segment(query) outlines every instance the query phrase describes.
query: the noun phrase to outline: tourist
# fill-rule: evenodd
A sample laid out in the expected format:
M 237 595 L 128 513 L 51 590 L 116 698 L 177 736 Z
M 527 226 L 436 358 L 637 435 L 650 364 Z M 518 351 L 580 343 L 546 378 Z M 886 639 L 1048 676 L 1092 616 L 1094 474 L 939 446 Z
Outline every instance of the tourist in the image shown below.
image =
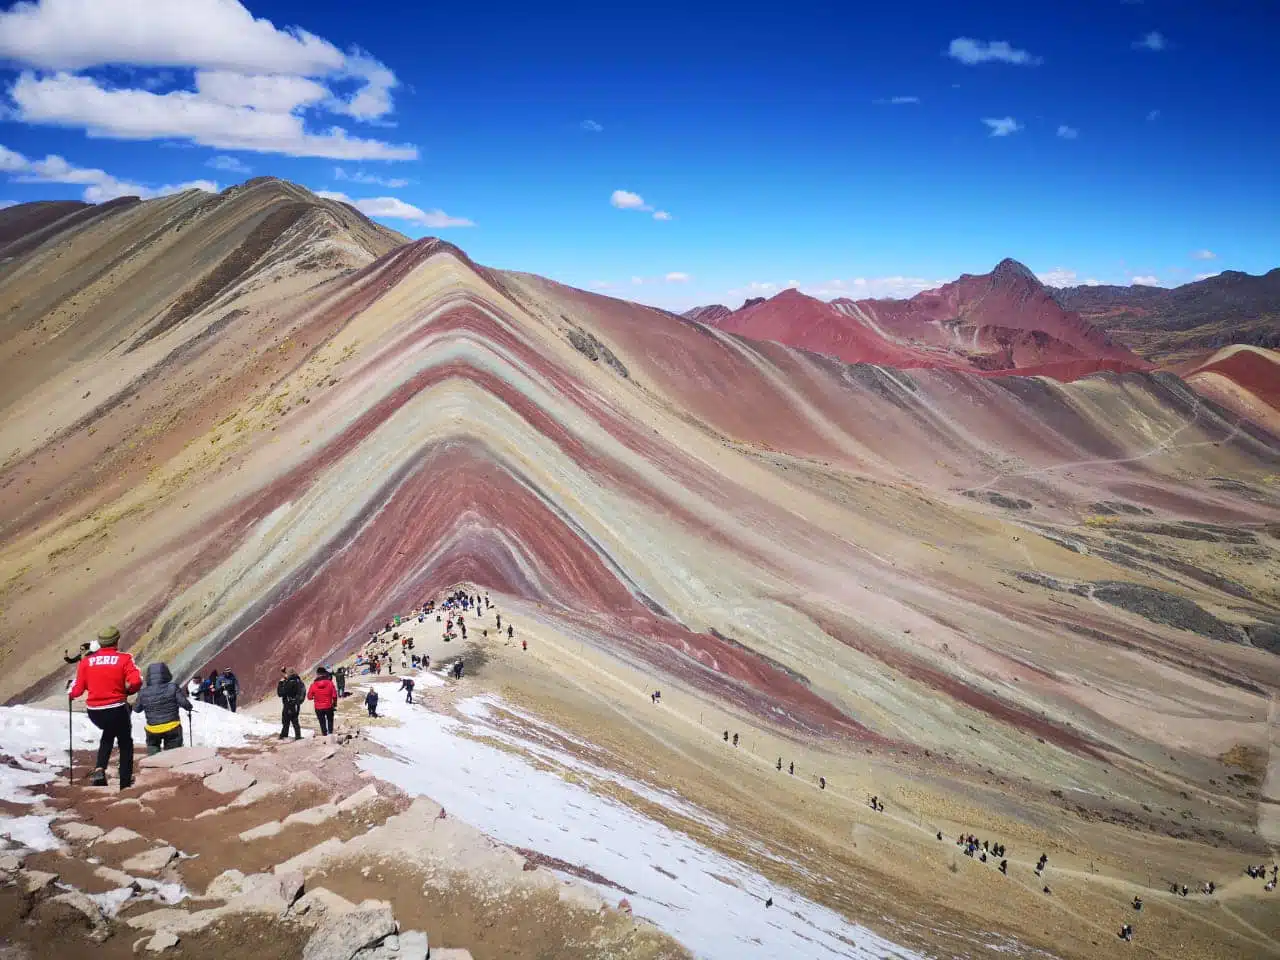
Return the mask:
M 321 736 L 327 736 L 333 733 L 333 723 L 337 700 L 337 690 L 327 671 L 324 667 L 319 667 L 317 671 L 316 677 L 307 692 L 307 699 L 313 701 Z
M 291 669 L 281 668 L 277 688 L 277 696 L 281 699 L 282 719 L 282 729 L 278 739 L 287 739 L 290 726 L 292 727 L 295 740 L 300 740 L 301 736 L 299 719 L 301 706 L 306 696 L 306 690 L 300 677 Z
M 133 747 L 130 708 L 126 697 L 142 689 L 142 678 L 130 654 L 118 650 L 120 634 L 116 627 L 110 625 L 98 633 L 99 650 L 88 654 L 79 661 L 76 677 L 68 693 L 69 699 L 74 700 L 87 693 L 86 704 L 89 719 L 101 732 L 96 762 L 90 782 L 94 786 L 107 786 L 106 770 L 114 744 L 119 746 L 119 786 L 122 791 L 131 786 L 133 778 Z
M 406 692 L 405 702 L 410 704 L 414 703 L 412 699 L 415 682 L 412 678 L 406 677 L 402 679 L 400 688 Z
M 184 708 L 190 716 L 192 705 L 183 689 L 173 682 L 172 675 L 167 665 L 163 663 L 153 663 L 148 666 L 145 684 L 139 694 L 133 708 L 134 713 L 145 713 L 145 733 L 148 756 L 164 750 L 180 748 L 185 744 L 179 710 Z
M 229 669 L 224 669 L 219 680 L 219 689 L 223 701 L 222 705 L 234 713 L 236 713 L 239 690 L 238 680 L 233 672 Z
M 370 718 L 378 719 L 377 709 L 379 698 L 377 691 L 371 688 L 366 694 L 365 703 Z

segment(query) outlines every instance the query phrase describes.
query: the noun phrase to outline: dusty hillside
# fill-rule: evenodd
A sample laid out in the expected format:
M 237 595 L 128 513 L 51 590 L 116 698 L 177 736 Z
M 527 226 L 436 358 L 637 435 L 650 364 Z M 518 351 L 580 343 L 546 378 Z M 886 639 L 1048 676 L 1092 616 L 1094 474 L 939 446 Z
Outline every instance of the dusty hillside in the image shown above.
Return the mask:
M 1195 876 L 1201 848 L 1257 858 L 1280 839 L 1273 805 L 1271 702 L 1280 683 L 1280 596 L 1277 592 L 1280 440 L 1165 373 L 1103 373 L 1071 382 L 845 364 L 529 276 L 485 269 L 439 240 L 403 244 L 351 211 L 272 180 L 214 197 L 187 195 L 131 206 L 57 236 L 8 266 L 0 287 L 5 308 L 0 567 L 3 694 L 14 698 L 57 688 L 61 653 L 104 620 L 118 622 L 142 659 L 166 657 L 178 673 L 232 664 L 250 692 L 267 693 L 284 662 L 302 668 L 355 649 L 376 625 L 459 583 L 492 592 L 548 650 L 550 674 L 511 670 L 508 690 L 668 771 L 719 813 L 752 818 L 762 837 L 832 852 L 810 865 L 816 877 L 875 870 L 896 894 L 878 906 L 895 918 L 929 901 L 929 880 L 900 870 L 901 858 L 850 853 L 837 812 L 814 839 L 801 796 L 778 791 L 791 819 L 772 825 L 756 800 L 709 787 L 734 774 L 695 759 L 717 746 L 720 723 L 838 773 L 843 803 L 890 781 L 898 801 L 958 824 L 995 824 L 1037 846 L 1060 825 L 1107 822 L 1108 830 L 1072 832 L 1071 855 L 1079 867 L 1131 834 L 1175 875 Z M 1046 947 L 1039 889 L 949 909 L 958 923 L 991 923 Z M 634 704 L 609 715 L 589 692 L 655 686 L 685 703 L 686 727 L 632 730 Z M 1192 917 L 1194 955 L 1239 956 L 1240 940 Z M 854 915 L 860 908 L 816 884 L 810 895 Z M 1092 956 L 1087 939 L 1061 941 L 1065 955 Z

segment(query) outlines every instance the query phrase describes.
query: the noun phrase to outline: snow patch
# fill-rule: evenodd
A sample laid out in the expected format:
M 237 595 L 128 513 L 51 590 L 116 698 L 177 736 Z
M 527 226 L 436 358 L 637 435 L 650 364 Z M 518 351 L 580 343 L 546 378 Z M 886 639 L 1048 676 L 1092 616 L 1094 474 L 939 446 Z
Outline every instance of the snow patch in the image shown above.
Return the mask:
M 739 862 L 703 846 L 690 837 L 623 804 L 540 769 L 519 756 L 475 740 L 466 734 L 513 737 L 484 723 L 495 702 L 462 704 L 470 723 L 389 698 L 385 712 L 401 722 L 400 726 L 368 728 L 366 735 L 391 750 L 395 757 L 361 756 L 360 767 L 414 795 L 428 795 L 454 815 L 507 844 L 531 849 L 590 870 L 631 891 L 626 895 L 637 915 L 650 919 L 701 957 L 717 960 L 788 957 L 851 960 L 920 957 L 821 905 L 778 886 Z M 546 744 L 523 741 L 522 748 L 545 757 Z M 555 761 L 568 768 L 583 762 L 560 753 Z M 616 889 L 600 886 L 600 892 L 609 899 L 618 896 Z M 775 899 L 773 908 L 763 906 L 767 897 Z
M 36 852 L 49 851 L 59 849 L 61 844 L 51 831 L 49 826 L 53 816 L 24 815 L 19 817 L 0 817 L 0 835 L 21 846 Z

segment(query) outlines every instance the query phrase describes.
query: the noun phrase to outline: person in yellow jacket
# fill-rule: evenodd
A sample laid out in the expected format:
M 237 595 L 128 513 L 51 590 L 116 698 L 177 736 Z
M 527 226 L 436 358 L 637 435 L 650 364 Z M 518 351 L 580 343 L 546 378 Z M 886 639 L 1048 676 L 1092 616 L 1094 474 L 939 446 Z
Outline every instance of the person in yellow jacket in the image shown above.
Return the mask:
M 192 704 L 182 687 L 174 683 L 169 667 L 163 663 L 153 663 L 147 668 L 145 685 L 139 693 L 134 708 L 134 712 L 145 712 L 146 722 L 145 726 L 148 755 L 183 746 L 184 740 L 179 710 L 184 708 L 190 716 Z

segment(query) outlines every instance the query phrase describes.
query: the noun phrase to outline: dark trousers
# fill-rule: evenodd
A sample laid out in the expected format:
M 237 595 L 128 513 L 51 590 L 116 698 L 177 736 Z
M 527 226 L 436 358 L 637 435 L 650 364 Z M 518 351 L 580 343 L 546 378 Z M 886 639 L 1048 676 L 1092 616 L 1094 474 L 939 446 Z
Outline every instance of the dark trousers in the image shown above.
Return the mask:
M 315 711 L 320 728 L 320 735 L 325 736 L 333 733 L 333 728 L 335 709 L 330 707 L 329 709 L 317 709 Z
M 369 717 L 373 718 L 377 718 L 377 707 L 376 703 L 366 703 L 367 708 Z
M 284 702 L 282 706 L 282 728 L 280 738 L 288 737 L 291 725 L 295 739 L 301 739 L 299 718 L 300 714 L 300 705 L 290 702 Z
M 227 694 L 227 704 L 230 711 L 234 713 L 236 712 L 238 695 L 236 694 Z
M 131 709 L 126 703 L 122 705 L 105 709 L 87 710 L 88 715 L 92 723 L 102 732 L 98 749 L 96 767 L 105 771 L 109 763 L 113 746 L 118 743 L 120 755 L 120 782 L 122 786 L 132 782 L 133 760 L 133 748 L 131 718 Z
M 180 748 L 184 745 L 183 729 L 180 725 L 172 730 L 165 733 L 153 733 L 149 731 L 146 734 L 146 743 L 148 755 L 153 755 L 162 751 Z

